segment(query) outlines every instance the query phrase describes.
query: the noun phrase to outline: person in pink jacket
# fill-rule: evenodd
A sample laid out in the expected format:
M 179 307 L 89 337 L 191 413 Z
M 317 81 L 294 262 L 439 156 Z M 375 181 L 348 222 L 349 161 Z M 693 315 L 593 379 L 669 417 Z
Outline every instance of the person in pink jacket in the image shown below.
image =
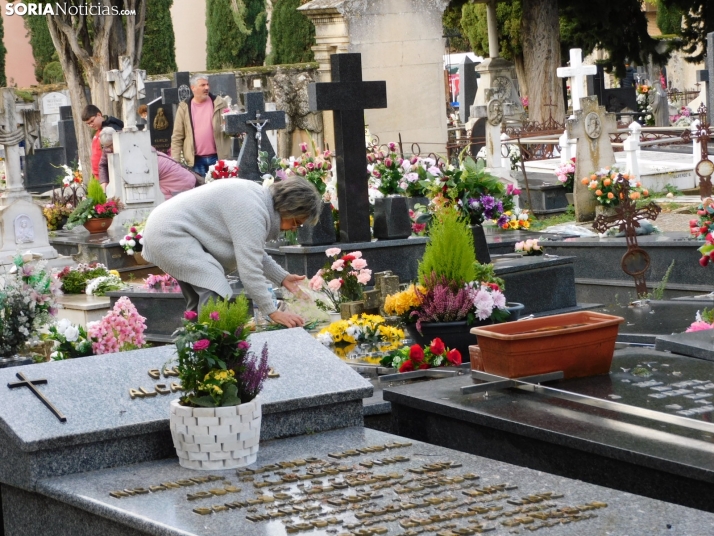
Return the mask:
M 159 178 L 159 187 L 167 200 L 180 193 L 192 189 L 196 186 L 196 175 L 188 169 L 184 167 L 167 155 L 152 148 L 157 154 Z M 101 131 L 99 136 L 103 152 L 99 164 L 99 175 L 98 179 L 104 190 L 109 182 L 108 163 L 107 153 L 113 153 L 113 128 L 107 127 Z

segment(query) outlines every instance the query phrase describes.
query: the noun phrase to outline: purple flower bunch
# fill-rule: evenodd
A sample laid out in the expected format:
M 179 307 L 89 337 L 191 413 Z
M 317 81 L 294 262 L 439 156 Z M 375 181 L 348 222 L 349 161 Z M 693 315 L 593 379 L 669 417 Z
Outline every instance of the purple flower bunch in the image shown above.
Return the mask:
M 178 328 L 176 341 L 179 375 L 186 394 L 181 400 L 182 405 L 197 407 L 229 406 L 249 402 L 259 393 L 268 374 L 268 348 L 264 347 L 259 358 L 250 351 L 251 345 L 246 339 L 250 331 L 245 327 L 249 318 L 247 298 L 241 296 L 234 302 L 209 300 L 199 313 L 188 311 L 184 314 L 183 328 Z

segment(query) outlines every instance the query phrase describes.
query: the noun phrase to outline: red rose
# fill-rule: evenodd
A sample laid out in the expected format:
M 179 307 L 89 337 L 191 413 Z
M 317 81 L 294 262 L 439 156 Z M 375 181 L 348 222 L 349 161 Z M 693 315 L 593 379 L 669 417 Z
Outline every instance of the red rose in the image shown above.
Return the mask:
M 445 350 L 445 346 L 443 342 L 440 338 L 436 338 L 431 342 L 430 349 L 433 354 L 438 356 L 443 354 Z
M 424 354 L 423 350 L 421 346 L 416 344 L 411 346 L 409 355 L 410 359 L 416 362 L 422 362 L 424 359 Z
M 462 360 L 461 353 L 456 349 L 451 349 L 447 354 L 447 360 L 455 366 L 458 366 L 462 364 Z
M 692 219 L 691 221 L 690 219 L 689 225 L 690 227 L 694 227 L 698 226 L 698 221 L 696 219 Z
M 500 288 L 498 284 L 496 283 L 488 283 L 488 288 L 489 286 L 492 290 L 499 291 L 500 291 Z
M 341 260 L 342 260 L 346 263 L 355 260 L 355 257 L 352 255 L 347 255 L 343 256 Z
M 419 365 L 418 369 L 422 370 L 431 368 L 429 367 L 431 366 L 427 363 L 423 363 Z
M 399 373 L 409 372 L 414 370 L 414 366 L 412 362 L 408 360 L 403 363 L 402 364 L 399 368 Z
M 714 243 L 714 235 L 711 233 L 707 234 L 707 235 L 705 239 L 707 243 Z
M 708 230 L 709 229 L 705 226 L 702 226 L 699 231 L 700 231 L 700 234 L 705 234 Z

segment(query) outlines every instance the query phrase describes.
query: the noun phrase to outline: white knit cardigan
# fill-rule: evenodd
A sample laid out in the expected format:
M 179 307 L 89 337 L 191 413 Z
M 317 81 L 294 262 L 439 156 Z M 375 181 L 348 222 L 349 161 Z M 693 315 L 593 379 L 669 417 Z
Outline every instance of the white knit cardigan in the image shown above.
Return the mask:
M 275 209 L 270 191 L 251 181 L 240 179 L 220 179 L 177 196 L 161 204 L 151 212 L 144 230 L 143 257 L 180 281 L 212 290 L 222 296 L 228 296 L 232 293 L 225 274 L 238 269 L 239 277 L 247 293 L 264 315 L 272 314 L 276 309 L 265 279 L 279 287 L 288 273 L 264 251 L 266 240 L 278 239 L 281 217 Z

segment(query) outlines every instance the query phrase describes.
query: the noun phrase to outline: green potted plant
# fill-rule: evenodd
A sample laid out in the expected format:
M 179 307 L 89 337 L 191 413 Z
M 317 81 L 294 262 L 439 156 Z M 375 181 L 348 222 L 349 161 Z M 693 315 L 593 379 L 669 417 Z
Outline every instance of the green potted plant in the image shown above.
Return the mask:
M 81 224 L 92 234 L 106 232 L 111 224 L 114 217 L 118 214 L 121 209 L 121 203 L 116 199 L 107 199 L 106 194 L 97 180 L 93 177 L 89 183 L 87 190 L 87 197 L 81 201 L 70 215 L 66 225 L 66 229 L 70 230 Z
M 261 404 L 258 395 L 268 374 L 268 353 L 267 344 L 263 347 L 260 357 L 253 354 L 247 341 L 249 316 L 247 299 L 241 295 L 233 303 L 227 300 L 209 301 L 198 314 L 192 311 L 185 312 L 183 326 L 176 331 L 176 343 L 178 358 L 178 371 L 185 394 L 180 399 L 170 402 L 170 428 L 181 467 L 206 470 L 241 467 L 255 462 L 259 444 L 261 417 Z M 199 444 L 199 452 L 194 451 Z

